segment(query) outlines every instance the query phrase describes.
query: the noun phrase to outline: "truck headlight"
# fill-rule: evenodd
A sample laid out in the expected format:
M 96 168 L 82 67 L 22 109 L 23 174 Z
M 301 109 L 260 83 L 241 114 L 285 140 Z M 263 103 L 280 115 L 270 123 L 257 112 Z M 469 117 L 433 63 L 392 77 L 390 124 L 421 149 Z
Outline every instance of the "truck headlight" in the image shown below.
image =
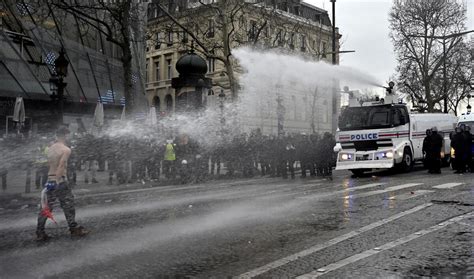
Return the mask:
M 350 154 L 349 154 L 343 153 L 345 154 L 341 154 L 341 160 L 345 161 L 348 160 L 352 160 L 352 157 L 354 157 Z
M 394 154 L 394 153 L 390 151 L 386 153 L 386 157 L 389 158 L 393 158 Z

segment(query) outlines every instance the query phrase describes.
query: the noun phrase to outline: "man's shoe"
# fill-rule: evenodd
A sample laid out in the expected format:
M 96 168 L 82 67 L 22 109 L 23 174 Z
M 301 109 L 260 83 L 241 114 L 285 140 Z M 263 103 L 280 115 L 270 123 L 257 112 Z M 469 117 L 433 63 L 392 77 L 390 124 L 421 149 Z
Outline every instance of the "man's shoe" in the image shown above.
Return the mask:
M 92 179 L 92 183 L 99 183 L 96 179 Z
M 86 236 L 89 232 L 84 227 L 80 226 L 69 229 L 72 237 L 81 237 Z
M 44 242 L 49 240 L 50 239 L 50 235 L 49 237 L 44 231 L 42 232 L 36 232 L 36 241 L 40 242 Z

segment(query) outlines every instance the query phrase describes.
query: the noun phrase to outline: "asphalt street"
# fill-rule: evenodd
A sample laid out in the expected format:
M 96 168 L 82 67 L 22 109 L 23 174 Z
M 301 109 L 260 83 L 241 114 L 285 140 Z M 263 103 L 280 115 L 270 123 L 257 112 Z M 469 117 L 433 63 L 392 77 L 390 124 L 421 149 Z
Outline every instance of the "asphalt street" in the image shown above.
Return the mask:
M 0 208 L 0 278 L 147 278 L 174 277 L 222 278 L 227 277 L 250 278 L 399 278 L 429 276 L 445 278 L 474 278 L 474 240 L 473 236 L 474 204 L 473 174 L 458 175 L 447 169 L 440 175 L 433 175 L 418 169 L 410 173 L 377 172 L 360 178 L 352 178 L 349 172 L 335 172 L 334 179 L 312 178 L 289 180 L 278 178 L 256 178 L 231 181 L 214 181 L 203 184 L 158 187 L 97 193 L 76 193 L 77 221 L 92 231 L 83 239 L 70 239 L 60 207 L 56 207 L 54 213 L 59 225 L 48 221 L 47 231 L 53 238 L 47 243 L 37 243 L 34 236 L 36 221 L 37 207 L 33 205 L 39 201 L 29 199 L 13 201 L 16 206 Z

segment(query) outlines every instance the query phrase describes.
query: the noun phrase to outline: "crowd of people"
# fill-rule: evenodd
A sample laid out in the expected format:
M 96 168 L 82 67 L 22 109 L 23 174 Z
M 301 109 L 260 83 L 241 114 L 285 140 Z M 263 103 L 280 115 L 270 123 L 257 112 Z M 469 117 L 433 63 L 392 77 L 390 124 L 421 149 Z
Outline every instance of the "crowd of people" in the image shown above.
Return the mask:
M 74 185 L 80 179 L 89 184 L 98 183 L 97 172 L 103 171 L 108 173 L 108 181 L 101 181 L 110 185 L 139 182 L 144 183 L 149 181 L 168 180 L 183 183 L 199 182 L 216 177 L 252 177 L 258 175 L 263 176 L 280 177 L 284 179 L 296 177 L 295 169 L 301 169 L 301 177 L 314 176 L 331 176 L 336 159 L 333 149 L 335 142 L 334 136 L 330 133 L 305 135 L 300 134 L 281 136 L 268 136 L 255 132 L 250 134 L 240 134 L 225 141 L 216 141 L 212 144 L 202 144 L 185 134 L 161 140 L 150 136 L 136 137 L 114 137 L 105 135 L 97 136 L 90 134 L 76 134 L 70 141 L 72 151 L 69 161 L 67 173 L 69 182 Z M 43 142 L 38 148 L 36 163 L 36 184 L 38 188 L 44 183 L 47 167 L 45 154 L 47 154 L 48 142 Z M 81 169 L 85 174 L 79 178 L 77 174 Z
M 474 168 L 472 160 L 472 146 L 473 148 L 472 140 L 471 127 L 467 125 L 461 124 L 455 129 L 455 133 L 451 134 L 451 147 L 454 151 L 453 156 L 453 168 L 455 171 L 455 173 L 464 173 L 469 170 L 470 172 L 474 172 Z
M 467 171 L 474 172 L 474 167 L 472 159 L 473 140 L 470 127 L 461 123 L 450 136 L 452 153 L 449 157 L 447 154 L 443 158 L 451 158 L 451 165 L 455 173 L 461 174 Z M 441 167 L 443 163 L 442 152 L 444 144 L 444 139 L 435 126 L 431 129 L 426 130 L 426 136 L 423 142 L 424 165 L 428 168 L 428 172 L 434 174 L 441 174 Z M 449 163 L 446 159 L 444 163 Z
M 308 135 L 303 133 L 283 136 L 274 136 L 262 135 L 259 131 L 248 134 L 240 134 L 229 139 L 202 144 L 186 134 L 160 139 L 150 136 L 137 137 L 133 136 L 123 136 L 119 137 L 106 135 L 96 136 L 87 133 L 74 135 L 70 142 L 72 150 L 67 172 L 70 183 L 74 185 L 80 179 L 85 183 L 99 183 L 97 172 L 103 171 L 108 173 L 108 180 L 102 182 L 110 185 L 165 180 L 182 183 L 200 182 L 217 177 L 252 177 L 256 175 L 287 178 L 296 178 L 296 169 L 301 177 L 314 176 L 331 176 L 336 160 L 336 155 L 333 151 L 335 137 L 329 133 Z M 452 166 L 456 173 L 463 173 L 467 171 L 474 171 L 472 156 L 472 137 L 469 126 L 461 125 L 450 136 L 453 153 Z M 440 173 L 442 164 L 443 136 L 434 128 L 427 130 L 423 145 L 425 164 L 430 173 Z M 47 178 L 47 149 L 50 142 L 42 141 L 38 147 L 34 164 L 36 188 L 40 188 Z M 78 177 L 77 172 L 83 170 L 85 175 Z

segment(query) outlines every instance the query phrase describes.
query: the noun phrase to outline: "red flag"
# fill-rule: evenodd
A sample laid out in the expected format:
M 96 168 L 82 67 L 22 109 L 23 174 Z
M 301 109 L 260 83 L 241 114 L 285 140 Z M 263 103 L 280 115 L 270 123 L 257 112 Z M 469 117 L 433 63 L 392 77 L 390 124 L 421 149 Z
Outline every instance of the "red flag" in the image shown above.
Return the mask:
M 57 225 L 57 222 L 55 220 L 51 210 L 48 208 L 50 207 L 46 207 L 41 210 L 41 214 L 45 217 L 49 218 L 50 219 Z

